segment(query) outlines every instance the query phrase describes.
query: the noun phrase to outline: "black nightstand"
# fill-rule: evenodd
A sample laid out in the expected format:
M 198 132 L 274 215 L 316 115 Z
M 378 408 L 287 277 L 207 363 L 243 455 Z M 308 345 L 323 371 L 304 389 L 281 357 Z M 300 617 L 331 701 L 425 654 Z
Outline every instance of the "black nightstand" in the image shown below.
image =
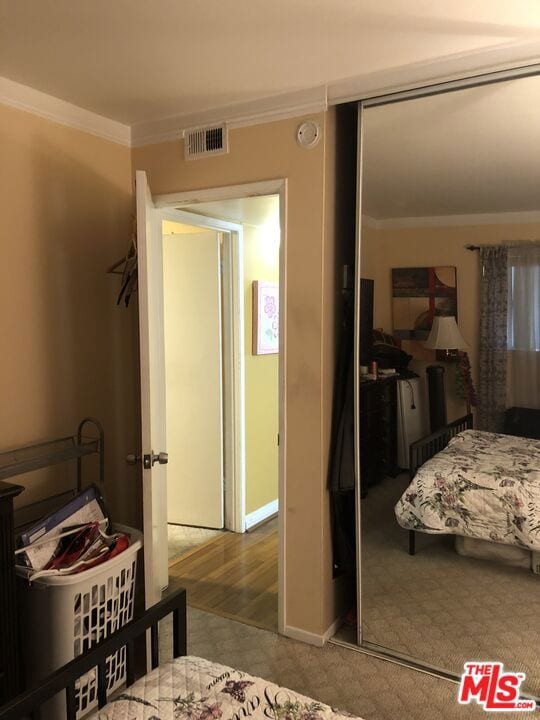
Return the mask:
M 361 493 L 363 497 L 367 494 L 368 488 L 376 484 L 389 475 L 396 475 L 398 471 L 397 464 L 397 376 L 390 376 L 371 381 L 365 381 L 360 384 L 360 453 L 361 475 Z

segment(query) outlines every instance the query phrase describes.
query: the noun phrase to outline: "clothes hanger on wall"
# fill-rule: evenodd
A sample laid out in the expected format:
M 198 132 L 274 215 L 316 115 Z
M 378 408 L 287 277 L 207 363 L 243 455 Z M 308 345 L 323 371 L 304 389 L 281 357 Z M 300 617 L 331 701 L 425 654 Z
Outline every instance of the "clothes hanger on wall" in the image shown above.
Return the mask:
M 116 274 L 122 276 L 120 291 L 117 298 L 117 305 L 119 305 L 123 298 L 125 306 L 128 307 L 132 295 L 137 289 L 137 262 L 136 221 L 133 217 L 133 228 L 130 246 L 126 256 L 116 262 L 107 269 L 108 274 Z

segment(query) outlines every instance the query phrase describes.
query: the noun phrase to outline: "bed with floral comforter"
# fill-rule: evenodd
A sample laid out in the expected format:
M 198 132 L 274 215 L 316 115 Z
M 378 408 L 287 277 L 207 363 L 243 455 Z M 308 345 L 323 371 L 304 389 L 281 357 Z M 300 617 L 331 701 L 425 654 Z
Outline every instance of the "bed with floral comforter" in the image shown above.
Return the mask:
M 174 662 L 161 666 L 112 698 L 104 708 L 91 716 L 90 720 L 242 720 L 247 717 L 256 720 L 343 720 L 352 716 L 336 712 L 326 705 L 248 674 L 200 658 L 188 656 L 177 658 Z
M 395 512 L 399 524 L 406 529 L 432 533 L 454 534 L 536 550 L 540 550 L 540 441 L 505 435 L 472 430 L 466 430 L 450 440 L 448 446 L 420 467 L 412 481 L 396 505 Z

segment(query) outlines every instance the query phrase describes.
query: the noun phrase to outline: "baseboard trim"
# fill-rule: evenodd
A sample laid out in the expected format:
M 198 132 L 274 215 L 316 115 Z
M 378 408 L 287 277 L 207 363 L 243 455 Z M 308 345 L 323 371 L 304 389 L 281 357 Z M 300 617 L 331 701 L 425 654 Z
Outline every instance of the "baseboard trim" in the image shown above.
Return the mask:
M 318 647 L 324 646 L 326 642 L 334 636 L 342 622 L 342 618 L 337 618 L 327 629 L 322 635 L 314 633 L 298 628 L 290 626 L 285 626 L 283 632 L 284 635 L 292 639 L 296 640 Z
M 323 637 L 324 637 L 325 642 L 333 638 L 343 623 L 343 619 L 339 617 L 334 620 L 334 621 L 328 628 L 325 632 Z
M 321 636 L 316 633 L 311 633 L 306 630 L 304 630 L 286 625 L 283 629 L 283 634 L 295 640 L 306 643 L 309 645 L 315 645 L 315 647 L 321 647 L 336 634 L 342 622 L 341 618 L 337 618 L 333 622 Z
M 279 504 L 278 498 L 259 508 L 251 513 L 247 514 L 245 518 L 245 526 L 247 530 L 259 524 L 274 515 L 278 514 Z
M 325 639 L 324 636 L 294 627 L 286 625 L 283 630 L 283 635 L 292 639 L 311 645 L 318 647 L 322 647 L 325 643 Z

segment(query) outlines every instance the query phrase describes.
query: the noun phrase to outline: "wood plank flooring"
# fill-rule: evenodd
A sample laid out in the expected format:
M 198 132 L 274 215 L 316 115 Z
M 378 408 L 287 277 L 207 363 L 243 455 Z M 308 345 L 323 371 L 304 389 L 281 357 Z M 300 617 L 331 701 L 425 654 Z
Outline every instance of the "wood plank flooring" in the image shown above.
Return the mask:
M 251 532 L 242 534 L 227 532 L 209 544 L 169 567 L 169 575 L 174 581 L 187 589 L 188 604 L 196 608 L 269 630 L 277 633 L 278 585 L 278 527 L 276 518 Z

